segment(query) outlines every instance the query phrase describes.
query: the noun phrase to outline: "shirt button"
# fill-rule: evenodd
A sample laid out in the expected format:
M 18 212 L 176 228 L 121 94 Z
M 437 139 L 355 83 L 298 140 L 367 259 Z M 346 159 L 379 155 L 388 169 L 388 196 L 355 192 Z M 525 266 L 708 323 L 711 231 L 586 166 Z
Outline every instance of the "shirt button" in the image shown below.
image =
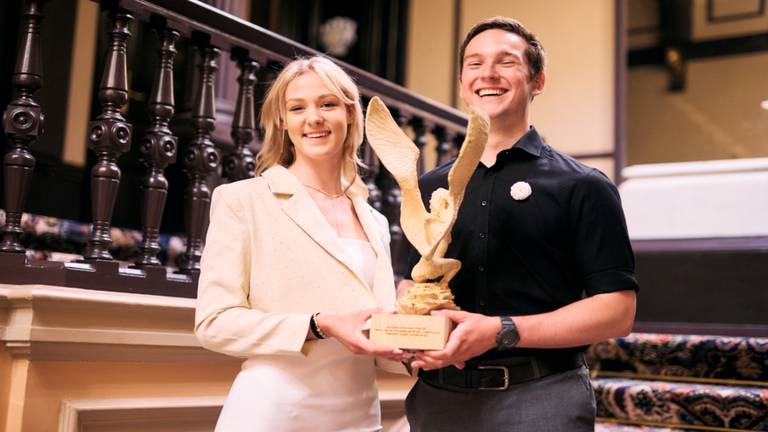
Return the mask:
M 481 200 L 481 206 L 487 206 L 487 201 L 483 200 L 482 202 Z
M 482 266 L 478 266 L 478 268 L 477 268 L 479 272 L 484 272 L 485 269 L 484 266 L 480 265 Z
M 487 234 L 485 233 L 479 233 L 479 237 L 482 239 L 485 239 L 487 236 Z

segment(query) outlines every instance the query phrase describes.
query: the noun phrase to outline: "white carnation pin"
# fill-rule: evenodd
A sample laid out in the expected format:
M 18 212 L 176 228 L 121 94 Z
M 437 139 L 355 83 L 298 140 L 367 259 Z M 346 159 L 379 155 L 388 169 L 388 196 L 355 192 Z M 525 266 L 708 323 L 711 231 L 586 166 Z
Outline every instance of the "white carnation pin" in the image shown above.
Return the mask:
M 520 201 L 524 200 L 530 196 L 532 192 L 532 188 L 531 188 L 530 184 L 524 181 L 518 181 L 511 186 L 510 190 L 510 194 L 514 200 Z

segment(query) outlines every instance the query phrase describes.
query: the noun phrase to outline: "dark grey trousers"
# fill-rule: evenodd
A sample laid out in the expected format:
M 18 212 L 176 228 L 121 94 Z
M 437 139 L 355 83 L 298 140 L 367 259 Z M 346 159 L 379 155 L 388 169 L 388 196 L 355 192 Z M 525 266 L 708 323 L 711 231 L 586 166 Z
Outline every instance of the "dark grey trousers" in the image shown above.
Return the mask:
M 504 431 L 535 432 L 593 432 L 595 420 L 595 401 L 588 370 L 583 366 L 578 369 L 548 376 L 541 379 L 513 385 L 507 391 L 451 391 L 438 388 L 419 380 L 406 398 L 406 413 L 412 432 L 500 432 Z

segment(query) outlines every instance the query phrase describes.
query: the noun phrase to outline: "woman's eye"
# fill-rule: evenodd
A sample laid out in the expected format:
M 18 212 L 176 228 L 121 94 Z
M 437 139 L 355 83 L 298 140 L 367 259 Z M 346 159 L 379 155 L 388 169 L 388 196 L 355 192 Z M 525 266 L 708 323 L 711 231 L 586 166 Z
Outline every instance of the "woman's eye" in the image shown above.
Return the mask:
M 288 108 L 288 111 L 293 112 L 299 111 L 303 109 L 303 107 L 301 106 L 293 106 Z
M 337 106 L 339 105 L 335 102 L 324 102 L 322 105 L 322 107 L 327 108 L 332 108 Z

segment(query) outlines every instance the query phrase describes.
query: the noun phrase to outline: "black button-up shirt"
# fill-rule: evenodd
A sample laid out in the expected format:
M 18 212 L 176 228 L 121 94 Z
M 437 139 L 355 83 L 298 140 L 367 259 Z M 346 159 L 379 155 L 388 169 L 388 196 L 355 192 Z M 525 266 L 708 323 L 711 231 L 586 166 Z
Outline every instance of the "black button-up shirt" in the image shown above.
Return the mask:
M 638 289 L 634 274 L 634 260 L 617 189 L 606 176 L 545 144 L 535 129 L 531 128 L 514 146 L 499 153 L 495 164 L 489 168 L 480 163 L 469 181 L 452 233 L 452 240 L 445 257 L 460 259 L 462 268 L 450 283 L 457 304 L 462 310 L 490 315 L 527 315 L 552 311 L 591 295 L 616 291 Z M 419 183 L 425 206 L 435 188 L 447 188 L 447 176 L 454 162 L 450 162 L 422 176 Z M 542 354 L 568 350 L 517 349 L 506 353 L 492 351 L 481 357 Z M 520 181 L 530 185 L 531 194 L 523 199 L 512 198 L 511 187 Z M 412 247 L 409 257 L 410 269 L 418 262 L 419 255 Z

